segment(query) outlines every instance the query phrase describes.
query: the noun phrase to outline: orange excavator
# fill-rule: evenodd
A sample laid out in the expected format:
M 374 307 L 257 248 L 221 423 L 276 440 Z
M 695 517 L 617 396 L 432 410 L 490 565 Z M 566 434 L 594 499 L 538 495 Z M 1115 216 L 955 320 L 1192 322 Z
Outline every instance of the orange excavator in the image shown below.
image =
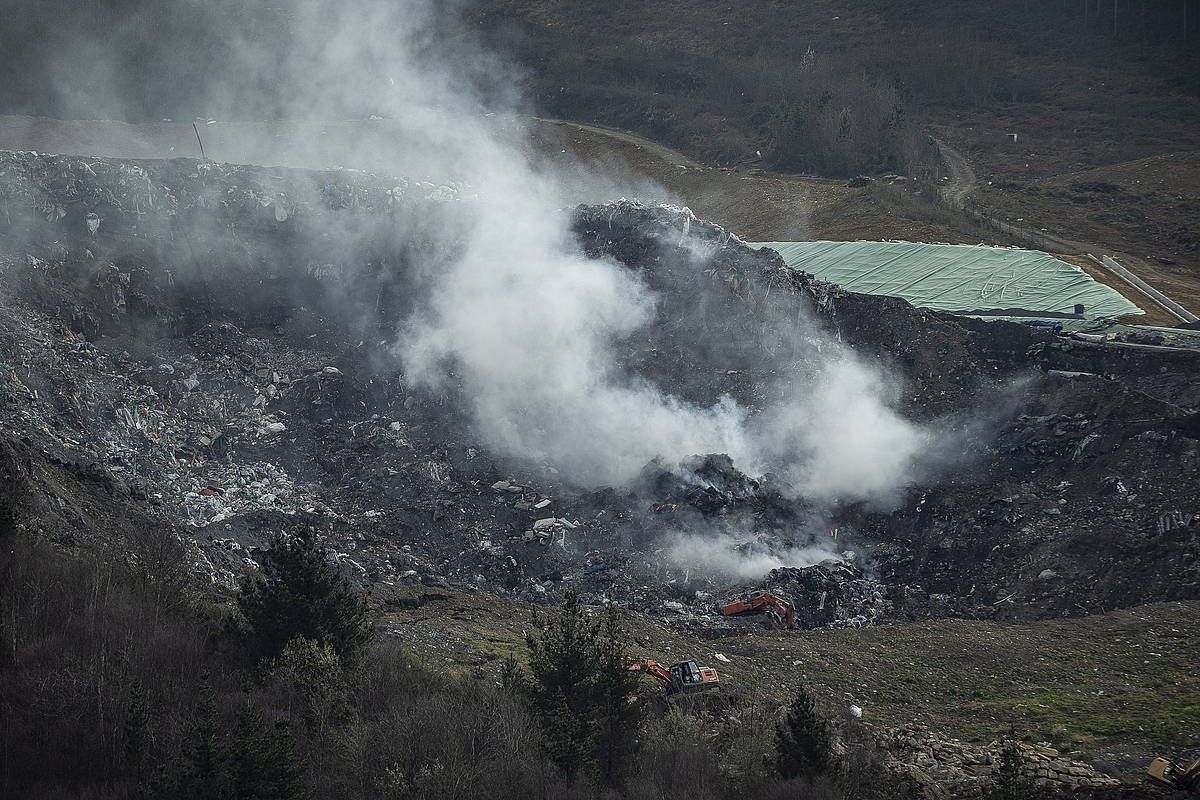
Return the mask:
M 666 667 L 654 659 L 644 658 L 630 658 L 628 664 L 628 669 L 635 672 L 644 671 L 656 678 L 667 694 L 713 689 L 719 687 L 719 677 L 716 670 L 710 667 L 700 667 L 695 660 L 685 661 Z
M 769 592 L 759 592 L 746 599 L 741 599 L 728 603 L 721 608 L 724 616 L 733 616 L 766 613 L 770 614 L 777 623 L 785 629 L 791 629 L 795 622 L 795 612 L 793 606 L 781 597 Z

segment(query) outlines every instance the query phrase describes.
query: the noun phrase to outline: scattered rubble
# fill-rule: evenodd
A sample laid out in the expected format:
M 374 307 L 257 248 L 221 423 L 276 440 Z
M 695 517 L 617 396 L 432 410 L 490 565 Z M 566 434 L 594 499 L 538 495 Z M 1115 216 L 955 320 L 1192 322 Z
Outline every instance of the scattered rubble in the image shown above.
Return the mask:
M 889 753 L 892 768 L 907 775 L 933 796 L 959 798 L 983 798 L 989 796 L 1005 743 L 994 741 L 986 745 L 974 745 L 953 739 L 946 739 L 916 726 L 885 731 L 877 735 L 878 747 Z M 1119 780 L 1103 774 L 1086 764 L 1069 759 L 1047 744 L 1035 745 L 1019 742 L 1017 746 L 1022 763 L 1021 778 L 1034 787 L 1056 789 L 1093 789 L 1119 786 Z

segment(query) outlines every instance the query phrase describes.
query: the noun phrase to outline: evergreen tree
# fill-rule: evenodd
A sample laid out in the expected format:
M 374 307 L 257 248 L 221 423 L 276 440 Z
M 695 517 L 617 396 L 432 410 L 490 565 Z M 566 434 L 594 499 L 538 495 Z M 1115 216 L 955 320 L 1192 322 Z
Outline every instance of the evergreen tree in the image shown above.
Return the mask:
M 528 633 L 527 642 L 530 653 L 529 664 L 533 679 L 529 688 L 530 705 L 542 726 L 547 754 L 567 779 L 573 778 L 590 757 L 595 729 L 595 702 L 599 631 L 597 623 L 587 618 L 576 594 L 568 591 L 556 619 L 543 626 L 540 637 Z
M 555 619 L 542 626 L 540 636 L 528 635 L 531 679 L 524 685 L 529 702 L 543 729 L 546 753 L 567 778 L 573 778 L 585 765 L 594 764 L 602 781 L 613 786 L 619 782 L 622 768 L 636 741 L 635 733 L 641 718 L 641 707 L 630 701 L 637 685 L 637 674 L 628 670 L 624 637 L 613 609 L 600 620 L 589 619 L 574 592 L 568 592 Z
M 526 689 L 525 677 L 520 665 L 515 657 L 510 653 L 502 664 L 500 678 L 500 686 L 506 693 L 516 694 Z
M 1029 796 L 1031 788 L 1023 773 L 1024 759 L 1016 741 L 1010 738 L 1005 740 L 996 768 L 994 784 L 988 796 L 990 800 L 1023 800 Z
M 227 797 L 225 775 L 227 751 L 217 718 L 216 696 L 206 672 L 201 678 L 198 700 L 194 709 L 192 722 L 180 757 L 176 762 L 163 765 L 158 775 L 151 780 L 144 793 L 149 797 L 176 800 L 218 800 Z
M 296 754 L 295 744 L 287 722 L 282 720 L 268 726 L 255 708 L 249 706 L 238 718 L 230 761 L 234 797 L 238 800 L 305 800 L 309 796 L 302 783 L 303 767 Z
M 642 715 L 642 705 L 632 701 L 638 682 L 638 674 L 628 669 L 628 655 L 615 608 L 610 606 L 603 620 L 597 642 L 596 706 L 597 721 L 595 743 L 595 751 L 601 779 L 609 785 L 619 785 L 621 768 L 635 748 L 637 731 Z
M 370 624 L 366 604 L 325 560 L 324 553 L 311 526 L 304 525 L 293 535 L 276 537 L 263 565 L 263 578 L 244 583 L 239 603 L 251 629 L 255 645 L 262 655 L 275 656 L 294 638 L 302 637 L 331 647 L 344 662 L 350 660 L 370 636 Z
M 832 746 L 826 722 L 817 709 L 813 699 L 805 688 L 801 687 L 782 722 L 777 725 L 776 746 L 776 764 L 778 773 L 786 779 L 815 777 L 825 774 L 831 768 L 833 760 Z

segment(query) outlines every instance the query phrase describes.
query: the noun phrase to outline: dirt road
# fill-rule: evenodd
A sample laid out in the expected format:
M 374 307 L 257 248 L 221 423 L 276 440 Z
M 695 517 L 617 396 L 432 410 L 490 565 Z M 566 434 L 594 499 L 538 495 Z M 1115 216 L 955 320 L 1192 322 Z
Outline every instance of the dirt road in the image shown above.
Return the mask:
M 944 142 L 937 139 L 932 139 L 938 150 L 940 158 L 948 173 L 947 180 L 940 188 L 941 198 L 953 209 L 962 210 L 968 197 L 975 189 L 977 182 L 976 174 L 964 156 Z
M 650 140 L 633 133 L 606 126 L 582 123 L 566 120 L 534 118 L 536 122 L 551 125 L 555 125 L 574 130 L 593 134 L 630 145 L 638 150 L 643 150 L 649 155 L 671 166 L 690 168 L 701 168 L 701 165 L 680 152 L 660 143 Z

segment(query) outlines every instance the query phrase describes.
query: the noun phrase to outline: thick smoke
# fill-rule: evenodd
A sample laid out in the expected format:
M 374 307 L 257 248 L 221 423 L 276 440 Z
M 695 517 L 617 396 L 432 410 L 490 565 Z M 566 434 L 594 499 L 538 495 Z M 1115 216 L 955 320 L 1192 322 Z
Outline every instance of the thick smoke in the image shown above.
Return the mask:
M 890 405 L 896 393 L 882 372 L 862 362 L 854 353 L 840 345 L 823 352 L 820 372 L 811 380 L 795 380 L 785 399 L 770 406 L 756 419 L 754 428 L 755 456 L 780 473 L 785 484 L 816 500 L 867 500 L 886 505 L 895 499 L 898 491 L 918 479 L 918 466 L 927 462 L 920 457 L 931 446 L 931 431 L 903 419 Z
M 653 319 L 654 299 L 640 279 L 613 262 L 584 258 L 567 236 L 565 215 L 540 200 L 547 196 L 532 173 L 497 174 L 491 169 L 477 227 L 464 256 L 435 288 L 428 313 L 416 322 L 402 347 L 410 377 L 435 384 L 447 364 L 453 364 L 464 382 L 482 432 L 496 448 L 513 455 L 545 463 L 562 471 L 568 479 L 583 484 L 618 484 L 628 482 L 655 456 L 677 458 L 698 452 L 749 452 L 742 410 L 728 400 L 707 409 L 691 405 L 641 380 L 620 378 L 615 371 L 614 346 Z
M 889 402 L 893 392 L 882 375 L 833 341 L 826 341 L 816 364 L 801 372 L 780 364 L 781 399 L 756 414 L 725 397 L 711 406 L 696 405 L 617 368 L 614 352 L 654 318 L 657 298 L 637 276 L 612 260 L 584 258 L 569 232 L 563 183 L 531 156 L 510 69 L 478 44 L 441 4 L 428 1 L 302 2 L 289 12 L 287 27 L 276 31 L 229 27 L 230 79 L 203 86 L 209 103 L 268 118 L 328 122 L 374 116 L 386 122 L 386 131 L 344 162 L 469 186 L 471 217 L 464 231 L 447 232 L 459 255 L 430 275 L 429 297 L 395 344 L 410 381 L 437 389 L 452 371 L 468 397 L 478 434 L 499 454 L 555 468 L 566 481 L 583 486 L 629 483 L 656 456 L 669 463 L 697 453 L 729 453 L 746 472 L 774 470 L 801 495 L 818 500 L 887 500 L 910 481 L 930 434 L 896 414 Z M 243 143 L 243 149 L 280 153 L 273 163 L 304 163 L 306 152 L 320 150 L 311 126 L 298 124 L 264 142 Z M 771 556 L 753 570 L 802 557 Z
M 614 261 L 583 258 L 567 229 L 568 219 L 556 205 L 562 196 L 552 177 L 537 169 L 518 145 L 510 122 L 501 137 L 487 124 L 472 125 L 454 167 L 479 193 L 478 213 L 462 257 L 436 282 L 427 311 L 416 318 L 398 346 L 411 379 L 436 387 L 449 367 L 462 379 L 481 435 L 499 452 L 555 468 L 569 481 L 583 485 L 627 484 L 656 456 L 672 461 L 697 453 L 725 452 L 747 470 L 778 469 L 798 492 L 819 499 L 885 499 L 912 478 L 913 463 L 927 436 L 890 409 L 884 378 L 830 341 L 818 381 L 791 386 L 786 399 L 755 417 L 727 397 L 708 407 L 690 403 L 615 367 L 614 349 L 654 319 L 655 298 L 637 277 Z M 437 84 L 453 88 L 455 79 L 443 77 Z M 470 102 L 460 95 L 459 108 Z

